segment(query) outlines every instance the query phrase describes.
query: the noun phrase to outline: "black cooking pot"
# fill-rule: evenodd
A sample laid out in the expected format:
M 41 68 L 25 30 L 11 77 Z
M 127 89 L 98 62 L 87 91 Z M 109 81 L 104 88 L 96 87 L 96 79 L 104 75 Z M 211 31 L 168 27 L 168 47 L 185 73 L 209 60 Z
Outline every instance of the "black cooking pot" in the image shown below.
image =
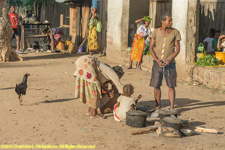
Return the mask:
M 160 110 L 159 113 L 159 118 L 162 119 L 165 117 L 170 117 L 168 116 L 175 115 L 173 116 L 177 117 L 177 111 L 175 110 L 170 111 L 164 110 Z
M 126 125 L 133 127 L 142 128 L 140 127 L 145 127 L 146 125 L 146 121 L 147 113 L 139 110 L 132 110 L 134 111 L 130 111 L 126 112 Z
M 164 118 L 160 120 L 161 125 L 167 127 L 171 127 L 177 130 L 181 129 L 182 125 L 183 122 L 179 119 L 175 117 L 164 117 Z

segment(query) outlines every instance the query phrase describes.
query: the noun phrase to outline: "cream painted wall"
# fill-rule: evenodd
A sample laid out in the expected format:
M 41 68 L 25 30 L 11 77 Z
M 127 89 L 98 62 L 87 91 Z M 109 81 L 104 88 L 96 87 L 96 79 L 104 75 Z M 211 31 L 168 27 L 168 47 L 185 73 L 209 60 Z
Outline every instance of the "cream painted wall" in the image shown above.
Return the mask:
M 122 11 L 122 1 L 120 0 L 109 0 L 108 3 L 108 15 L 107 38 L 107 49 L 121 49 L 121 29 Z
M 177 56 L 176 61 L 177 62 L 179 62 L 179 64 L 185 64 L 186 54 L 186 36 L 187 22 L 188 4 L 188 0 L 173 0 L 172 3 L 172 11 L 173 27 L 179 30 L 181 35 L 182 41 L 181 39 L 180 46 L 180 54 Z
M 127 47 L 128 37 L 127 38 L 128 33 L 129 19 L 129 0 L 109 0 L 108 3 L 108 17 L 107 36 L 107 50 L 114 50 L 119 51 L 124 50 L 125 47 Z M 127 36 L 124 36 L 125 35 Z M 127 46 L 124 46 L 125 45 Z

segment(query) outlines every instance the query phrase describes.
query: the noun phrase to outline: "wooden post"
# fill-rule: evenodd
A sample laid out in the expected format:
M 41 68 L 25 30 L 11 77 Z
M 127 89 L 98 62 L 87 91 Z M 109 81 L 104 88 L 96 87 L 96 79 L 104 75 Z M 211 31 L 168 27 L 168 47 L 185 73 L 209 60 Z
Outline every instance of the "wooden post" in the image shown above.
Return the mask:
M 88 27 L 89 17 L 89 10 L 88 1 L 85 1 L 83 6 L 82 9 L 82 38 L 86 38 L 85 37 L 88 31 Z
M 51 42 L 51 50 L 53 53 L 54 49 L 54 39 L 52 31 L 52 25 L 48 26 L 50 27 L 49 30 L 50 30 Z
M 76 34 L 75 41 L 75 45 L 78 47 L 80 43 L 80 33 L 79 35 L 80 31 L 80 15 L 81 15 L 80 11 L 81 7 L 80 9 L 80 4 L 77 4 L 76 7 L 76 32 L 75 36 Z
M 22 42 L 21 48 L 24 53 L 24 50 L 25 46 L 24 48 L 25 42 L 25 41 L 24 37 L 25 39 L 24 34 L 24 25 L 22 23 L 21 28 L 21 44 Z
M 60 27 L 63 27 L 63 14 L 61 14 L 60 17 Z
M 72 38 L 72 43 L 75 43 L 76 33 L 76 5 L 74 4 L 70 4 L 70 35 Z

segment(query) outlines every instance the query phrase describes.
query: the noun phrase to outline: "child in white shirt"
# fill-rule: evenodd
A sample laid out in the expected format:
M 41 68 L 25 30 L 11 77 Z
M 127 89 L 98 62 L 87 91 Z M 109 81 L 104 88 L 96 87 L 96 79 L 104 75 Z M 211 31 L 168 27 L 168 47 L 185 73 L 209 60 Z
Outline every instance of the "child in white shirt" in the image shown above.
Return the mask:
M 135 110 L 135 105 L 136 107 L 137 101 L 143 96 L 139 95 L 137 98 L 137 99 L 131 97 L 131 96 L 134 92 L 134 87 L 130 84 L 128 84 L 123 87 L 123 95 L 122 95 L 118 98 L 117 102 L 114 107 L 114 119 L 117 121 L 121 121 L 126 120 L 126 112 L 133 110 Z
M 210 31 L 208 37 L 205 37 L 207 38 L 203 41 L 204 45 L 204 49 L 205 49 L 207 54 L 212 55 L 216 54 L 215 53 L 212 43 L 213 40 L 215 35 L 216 30 L 214 29 L 210 29 Z

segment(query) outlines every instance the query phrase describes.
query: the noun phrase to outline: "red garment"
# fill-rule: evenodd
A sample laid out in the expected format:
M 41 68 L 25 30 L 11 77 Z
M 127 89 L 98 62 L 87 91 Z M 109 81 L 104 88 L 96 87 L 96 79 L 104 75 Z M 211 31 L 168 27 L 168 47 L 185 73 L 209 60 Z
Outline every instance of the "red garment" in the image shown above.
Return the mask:
M 12 26 L 12 28 L 18 28 L 18 15 L 15 13 L 8 13 L 9 15 Z

